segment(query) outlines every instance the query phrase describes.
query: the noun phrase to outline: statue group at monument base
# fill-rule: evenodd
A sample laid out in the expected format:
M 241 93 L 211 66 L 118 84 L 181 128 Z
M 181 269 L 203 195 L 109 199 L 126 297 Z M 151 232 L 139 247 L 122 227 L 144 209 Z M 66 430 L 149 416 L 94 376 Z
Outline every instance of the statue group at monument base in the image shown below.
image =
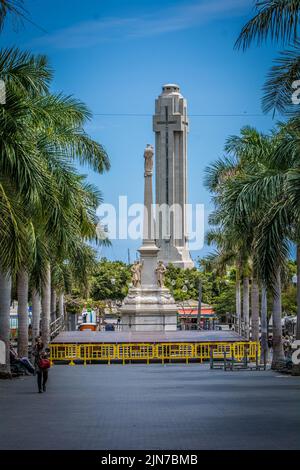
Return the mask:
M 131 288 L 122 307 L 122 316 L 121 325 L 122 331 L 177 331 L 177 306 L 172 296 L 167 288 L 158 288 L 154 285 L 153 287 Z

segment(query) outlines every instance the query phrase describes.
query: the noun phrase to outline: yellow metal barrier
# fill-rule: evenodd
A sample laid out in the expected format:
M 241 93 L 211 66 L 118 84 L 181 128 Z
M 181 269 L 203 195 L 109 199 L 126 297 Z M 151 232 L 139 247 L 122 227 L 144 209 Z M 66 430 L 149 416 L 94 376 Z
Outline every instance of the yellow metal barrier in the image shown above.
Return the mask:
M 78 354 L 78 346 L 75 344 L 51 344 L 50 347 L 50 361 L 52 362 L 55 360 L 68 360 L 70 361 L 70 365 L 75 365 L 74 360 L 78 359 L 79 355 Z
M 117 360 L 121 360 L 124 365 L 126 361 L 139 360 L 147 361 L 147 363 L 156 358 L 155 349 L 155 344 L 137 343 L 122 343 L 117 346 L 117 356 L 113 359 Z
M 69 365 L 75 365 L 75 361 L 83 362 L 85 365 L 94 361 L 102 361 L 109 364 L 113 361 L 120 361 L 124 364 L 133 361 L 146 361 L 149 365 L 150 361 L 157 360 L 163 364 L 165 361 L 180 360 L 185 360 L 187 364 L 191 360 L 196 360 L 202 362 L 210 359 L 212 354 L 214 358 L 223 358 L 226 350 L 226 356 L 240 360 L 247 356 L 249 361 L 255 361 L 257 355 L 260 356 L 260 344 L 255 342 L 241 342 L 227 343 L 223 342 L 205 343 L 173 343 L 132 343 L 110 344 L 50 344 L 50 357 L 52 364 L 56 361 L 69 361 Z
M 162 361 L 163 364 L 166 360 L 179 359 L 184 360 L 188 363 L 189 359 L 193 359 L 195 355 L 195 349 L 194 344 L 190 343 L 161 343 L 156 345 L 157 351 L 156 357 Z

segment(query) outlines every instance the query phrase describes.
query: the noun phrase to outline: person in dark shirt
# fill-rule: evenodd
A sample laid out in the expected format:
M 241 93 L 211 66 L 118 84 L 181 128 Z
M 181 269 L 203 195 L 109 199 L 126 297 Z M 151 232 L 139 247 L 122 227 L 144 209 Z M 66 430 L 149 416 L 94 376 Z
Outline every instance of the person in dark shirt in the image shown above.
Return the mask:
M 35 359 L 35 369 L 37 376 L 38 392 L 41 393 L 46 392 L 46 384 L 48 380 L 48 369 L 47 369 L 40 367 L 41 361 L 42 359 L 46 359 L 48 358 L 48 354 L 45 350 L 41 337 L 37 337 L 35 340 L 35 344 L 33 348 L 33 355 Z

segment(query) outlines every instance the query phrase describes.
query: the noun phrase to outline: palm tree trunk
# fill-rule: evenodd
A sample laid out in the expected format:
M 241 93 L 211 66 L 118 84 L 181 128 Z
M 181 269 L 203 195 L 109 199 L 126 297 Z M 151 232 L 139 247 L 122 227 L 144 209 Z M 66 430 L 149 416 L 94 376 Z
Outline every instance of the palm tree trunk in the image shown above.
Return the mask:
M 296 335 L 296 340 L 300 341 L 300 244 L 298 244 L 297 247 L 297 316 Z M 293 364 L 292 373 L 292 375 L 300 375 L 300 365 L 298 364 Z
M 249 282 L 249 276 L 248 278 L 247 276 L 243 278 L 243 312 L 244 330 L 244 334 L 247 340 L 248 338 L 249 340 L 249 309 L 250 311 L 249 302 L 250 291 Z
M 34 344 L 34 341 L 36 337 L 40 335 L 40 327 L 41 307 L 41 297 L 39 292 L 35 289 L 33 289 L 32 294 L 32 344 Z
M 0 362 L 0 378 L 7 378 L 11 377 L 10 368 L 9 341 L 10 343 L 10 315 L 11 293 L 12 282 L 10 274 L 4 273 L 0 268 L 0 341 L 4 342 L 5 348 L 5 355 Z
M 64 293 L 59 293 L 58 305 L 59 315 L 60 318 L 64 318 Z
M 252 341 L 254 341 L 258 342 L 259 340 L 259 287 L 256 279 L 254 278 L 252 279 L 251 298 L 251 325 L 252 333 L 251 337 Z
M 240 273 L 240 267 L 238 262 L 237 261 L 236 268 L 236 284 L 235 288 L 236 304 L 236 315 L 237 331 L 240 335 L 241 333 L 241 292 Z
M 28 357 L 28 298 L 29 278 L 28 274 L 25 268 L 21 268 L 17 275 L 17 287 L 18 309 L 18 354 L 20 358 L 24 357 Z
M 45 278 L 42 285 L 42 322 L 41 326 L 42 332 L 42 341 L 47 348 L 50 341 L 50 329 L 51 307 L 51 270 L 49 262 L 46 271 Z
M 52 288 L 51 291 L 51 322 L 55 321 L 57 316 L 56 314 L 57 312 L 57 295 L 55 289 Z
M 63 331 L 65 329 L 66 321 L 65 315 L 64 300 L 64 294 L 62 291 L 60 294 L 59 292 L 58 307 L 59 317 L 61 322 L 62 328 Z
M 272 369 L 282 369 L 285 365 L 285 357 L 283 348 L 282 337 L 282 326 L 281 322 L 282 316 L 281 290 L 281 272 L 279 267 L 276 275 L 276 279 L 274 288 L 273 303 L 273 352 Z
M 267 290 L 265 285 L 262 285 L 261 292 L 261 363 L 267 363 L 268 359 L 268 332 L 267 311 Z
M 237 321 L 238 333 L 241 334 L 241 285 L 239 280 L 236 284 L 236 317 Z
M 300 340 L 300 244 L 298 244 L 297 247 L 297 318 L 296 335 L 296 339 L 299 340 Z

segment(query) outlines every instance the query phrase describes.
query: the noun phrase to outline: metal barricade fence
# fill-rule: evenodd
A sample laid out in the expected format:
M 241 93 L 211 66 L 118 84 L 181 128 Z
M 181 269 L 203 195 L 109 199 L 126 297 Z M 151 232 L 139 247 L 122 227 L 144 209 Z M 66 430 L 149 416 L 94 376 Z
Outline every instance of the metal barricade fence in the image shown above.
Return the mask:
M 209 361 L 213 351 L 214 358 L 223 358 L 226 350 L 226 356 L 240 360 L 247 356 L 249 361 L 255 361 L 260 352 L 260 344 L 255 342 L 241 342 L 227 343 L 223 342 L 205 343 L 177 343 L 170 342 L 166 343 L 134 343 L 108 344 L 50 344 L 50 358 L 52 363 L 59 361 L 68 361 L 70 365 L 75 365 L 75 361 L 82 362 L 85 364 L 95 362 L 104 362 L 109 364 L 113 361 L 118 361 L 123 363 L 135 361 L 144 361 L 148 363 L 152 361 L 159 361 L 163 363 L 166 361 L 179 360 L 183 360 L 187 363 L 192 360 L 197 360 L 198 362 Z

